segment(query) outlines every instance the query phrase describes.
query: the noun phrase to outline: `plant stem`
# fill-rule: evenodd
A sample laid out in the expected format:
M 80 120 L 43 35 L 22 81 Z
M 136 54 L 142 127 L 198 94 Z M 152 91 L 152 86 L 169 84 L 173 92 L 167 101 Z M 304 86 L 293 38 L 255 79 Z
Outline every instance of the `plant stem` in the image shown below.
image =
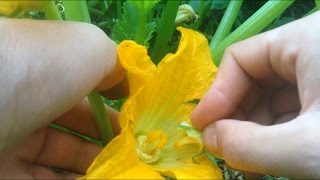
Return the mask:
M 92 91 L 88 96 L 89 101 L 91 105 L 96 122 L 102 139 L 103 145 L 106 145 L 114 136 L 111 124 L 106 110 L 103 102 L 99 93 L 95 91 Z
M 69 21 L 76 21 L 87 22 L 91 22 L 90 13 L 89 15 L 88 7 L 86 1 L 77 1 L 73 0 L 73 1 L 68 0 L 64 0 L 63 2 L 65 9 L 65 19 Z
M 110 120 L 106 110 L 103 102 L 99 93 L 95 91 L 92 91 L 88 96 L 89 101 L 92 108 L 93 113 L 102 139 L 103 145 L 105 145 L 114 137 L 113 132 Z M 88 7 L 86 1 L 73 1 L 65 0 L 64 4 L 66 9 L 66 20 L 80 21 L 84 22 L 91 23 L 90 14 L 89 15 Z
M 53 123 L 51 125 L 50 123 L 50 128 L 58 129 L 59 130 L 64 132 L 69 133 L 82 138 L 87 140 L 99 146 L 102 146 L 103 145 L 101 141 L 90 137 L 84 135 L 73 131 L 69 129 Z
M 43 12 L 45 13 L 47 19 L 50 20 L 62 20 L 62 19 L 61 15 L 56 6 L 54 2 L 55 1 L 51 1 L 49 5 L 48 6 L 44 6 Z
M 151 56 L 151 58 L 155 64 L 158 64 L 160 61 L 168 51 L 168 47 L 167 45 L 173 33 L 175 26 L 175 20 L 180 3 L 180 1 L 179 1 L 173 0 L 175 1 L 167 1 L 167 4 L 165 9 L 160 20 L 157 31 L 158 34 L 156 38 L 155 44 L 152 51 Z
M 141 11 L 139 12 L 138 13 L 138 22 L 137 26 L 136 35 L 134 39 L 138 44 L 143 45 L 144 43 L 145 33 L 146 29 L 147 13 L 145 11 Z
M 223 54 L 225 49 L 225 48 L 234 43 L 240 41 L 244 39 L 252 36 L 260 32 L 266 27 L 274 20 L 280 16 L 294 1 L 295 0 L 277 1 L 270 0 L 254 14 L 239 27 L 220 43 L 218 45 L 215 49 L 211 49 L 211 53 L 212 53 L 215 64 L 219 65 Z
M 213 38 L 210 44 L 210 48 L 211 50 L 215 49 L 218 44 L 226 37 L 230 34 L 231 29 L 233 25 L 240 10 L 243 0 L 239 0 L 235 1 L 230 1 L 228 6 L 221 21 Z
M 320 10 L 320 0 L 315 0 L 315 2 L 317 10 Z

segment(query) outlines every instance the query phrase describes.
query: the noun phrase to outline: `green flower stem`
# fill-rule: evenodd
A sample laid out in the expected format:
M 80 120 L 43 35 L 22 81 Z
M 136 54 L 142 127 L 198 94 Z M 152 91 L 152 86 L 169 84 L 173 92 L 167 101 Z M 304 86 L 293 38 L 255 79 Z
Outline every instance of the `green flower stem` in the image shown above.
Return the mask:
M 317 10 L 320 10 L 320 0 L 315 0 L 315 2 Z
M 223 54 L 225 49 L 225 48 L 234 43 L 242 40 L 252 36 L 260 32 L 266 27 L 274 20 L 280 16 L 294 1 L 295 0 L 277 1 L 270 0 L 246 21 L 226 38 L 220 43 L 218 45 L 215 49 L 211 49 L 211 52 L 213 56 L 213 58 L 216 64 L 219 65 Z
M 95 91 L 92 91 L 88 96 L 89 101 L 91 105 L 96 122 L 102 139 L 103 145 L 106 145 L 114 136 L 110 120 L 108 117 L 108 115 L 103 102 L 99 93 Z
M 168 1 L 165 9 L 160 20 L 157 31 L 158 33 L 153 50 L 151 54 L 151 58 L 155 64 L 158 64 L 168 51 L 168 43 L 173 33 L 175 26 L 175 20 L 180 3 L 180 1 L 175 1 L 177 0 L 171 1 L 172 0 Z
M 106 145 L 114 136 L 110 120 L 106 110 L 103 102 L 99 93 L 95 91 L 92 91 L 88 96 L 89 101 L 92 108 L 93 113 L 102 139 L 103 145 Z M 91 23 L 90 15 L 88 9 L 88 7 L 86 1 L 72 1 L 66 0 L 64 1 L 65 9 L 65 14 L 66 20 L 75 21 L 80 21 L 84 22 Z
M 90 15 L 88 9 L 88 7 L 86 1 L 76 1 L 64 0 L 63 3 L 63 4 L 65 8 L 65 19 L 69 21 L 77 21 L 86 22 L 90 23 L 91 21 Z
M 146 28 L 147 17 L 147 13 L 144 11 L 139 11 L 138 14 L 138 20 L 136 35 L 134 39 L 134 41 L 141 45 L 145 44 L 144 43 L 145 34 Z
M 50 20 L 62 20 L 62 18 L 54 2 L 55 1 L 52 1 L 49 3 L 50 4 L 43 7 L 43 11 L 45 14 L 47 19 Z
M 211 50 L 215 49 L 218 44 L 226 37 L 230 34 L 231 29 L 233 25 L 240 10 L 243 0 L 239 0 L 235 1 L 230 1 L 228 6 L 220 23 L 212 40 L 210 44 L 210 48 Z
M 56 129 L 57 129 L 64 132 L 69 133 L 82 138 L 87 140 L 99 146 L 102 146 L 103 145 L 101 141 L 90 137 L 84 135 L 73 131 L 69 129 L 59 125 L 53 123 L 49 125 L 51 126 L 49 127 Z

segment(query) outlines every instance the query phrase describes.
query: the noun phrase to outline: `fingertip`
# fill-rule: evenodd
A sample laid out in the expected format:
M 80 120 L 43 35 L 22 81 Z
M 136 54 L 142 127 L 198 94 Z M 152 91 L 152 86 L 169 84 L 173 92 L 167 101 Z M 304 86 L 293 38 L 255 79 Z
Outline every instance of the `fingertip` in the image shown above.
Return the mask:
M 236 108 L 240 103 L 248 91 L 252 83 L 250 78 L 243 70 L 240 65 L 236 62 L 236 58 L 234 57 L 232 49 L 236 49 L 234 45 L 224 54 L 223 60 L 221 64 L 216 78 L 211 88 L 204 96 L 192 114 L 191 120 L 195 128 L 203 129 L 208 124 L 220 119 L 227 118 L 231 115 Z
M 101 89 L 102 89 L 106 90 L 120 82 L 120 81 L 124 79 L 125 75 L 125 71 L 118 61 L 117 58 L 117 46 L 103 31 L 98 37 L 100 37 L 100 44 L 99 42 L 97 43 L 98 47 L 95 49 L 99 49 L 99 51 L 97 50 L 96 56 L 98 56 L 97 58 L 101 64 L 104 69 L 102 76 L 103 74 L 103 76 L 100 83 Z
M 288 129 L 287 126 L 280 125 L 274 126 L 263 126 L 252 122 L 232 120 L 230 119 L 224 119 L 213 123 L 204 129 L 203 138 L 204 144 L 207 150 L 218 157 L 222 157 L 230 167 L 239 170 L 264 174 L 270 174 L 279 175 L 280 169 L 283 171 L 290 166 L 286 163 L 281 163 L 289 160 L 294 162 L 295 153 L 290 153 L 290 148 L 296 148 L 298 144 L 295 140 L 291 140 L 287 137 L 292 137 L 296 132 Z M 278 151 L 273 151 L 275 147 L 279 147 Z M 286 146 L 282 144 L 290 144 L 290 147 Z M 295 166 L 293 162 L 292 165 L 291 167 Z M 282 155 L 286 152 L 286 156 Z
M 232 113 L 235 107 L 235 105 L 229 100 L 228 100 L 226 96 L 213 85 L 209 91 L 203 97 L 200 102 L 192 113 L 191 118 L 191 123 L 192 121 L 194 127 L 200 129 L 202 129 L 209 124 L 220 119 L 224 118 Z
M 104 91 L 108 90 L 112 88 L 123 81 L 125 81 L 126 75 L 125 70 L 117 60 L 114 66 L 113 65 L 112 71 L 108 73 L 104 79 L 100 82 L 96 88 L 96 90 L 100 91 Z M 112 58 L 111 60 L 113 60 Z
M 219 153 L 217 147 L 217 130 L 215 126 L 215 122 L 204 129 L 203 134 L 203 142 L 206 150 L 215 155 L 218 155 Z

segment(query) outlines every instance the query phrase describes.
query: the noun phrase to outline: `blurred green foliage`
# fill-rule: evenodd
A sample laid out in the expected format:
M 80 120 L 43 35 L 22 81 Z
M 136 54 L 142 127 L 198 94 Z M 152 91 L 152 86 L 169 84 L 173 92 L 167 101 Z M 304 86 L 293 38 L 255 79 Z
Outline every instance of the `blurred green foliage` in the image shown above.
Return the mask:
M 138 9 L 134 8 L 132 2 L 123 0 L 87 0 L 92 23 L 98 26 L 106 32 L 114 41 L 118 43 L 126 39 L 134 39 L 134 35 L 136 34 L 137 14 Z M 224 12 L 228 5 L 229 0 L 220 0 L 216 1 L 206 0 L 181 0 L 181 4 L 188 4 L 192 6 L 194 10 L 200 17 L 197 21 L 192 24 L 182 24 L 184 26 L 195 29 L 203 33 L 210 42 L 224 14 Z M 300 18 L 307 14 L 312 9 L 315 7 L 315 0 L 296 0 L 282 15 L 281 17 L 277 19 L 263 31 L 270 30 Z M 160 0 L 152 9 L 147 21 L 144 46 L 149 47 L 149 52 L 152 52 L 157 32 L 155 30 L 168 1 L 169 0 Z M 232 30 L 236 29 L 238 27 L 268 1 L 266 0 L 245 0 L 234 24 Z M 169 41 L 168 46 L 169 51 L 173 52 L 176 48 L 179 40 L 179 33 L 175 32 Z M 106 100 L 105 98 L 104 102 L 114 108 L 119 110 L 125 99 L 117 100 Z M 62 2 L 57 0 L 57 4 Z
M 217 28 L 227 6 L 230 0 L 221 0 L 215 1 L 205 0 L 205 8 L 201 12 L 201 0 L 182 0 L 180 4 L 188 4 L 192 6 L 196 13 L 201 14 L 200 19 L 201 23 L 198 28 L 198 30 L 204 33 L 210 41 Z M 89 9 L 91 14 L 92 22 L 101 28 L 111 37 L 113 37 L 112 34 L 114 27 L 117 23 L 118 13 L 117 3 L 120 4 L 115 0 L 106 0 L 102 1 L 92 0 L 88 0 Z M 302 17 L 313 8 L 316 6 L 314 0 L 297 0 L 283 13 L 282 17 L 277 20 L 269 26 L 266 30 L 274 28 L 292 21 L 298 19 Z M 237 28 L 240 25 L 253 14 L 262 6 L 268 1 L 266 0 L 245 0 L 242 6 L 239 14 L 233 29 Z M 167 0 L 161 0 L 155 7 L 152 11 L 152 17 L 150 17 L 154 22 L 158 22 L 162 12 L 164 10 Z M 114 34 L 115 37 L 118 38 L 118 34 Z M 173 41 L 178 39 L 175 37 L 173 37 Z M 187 24 L 185 26 L 193 26 Z M 125 2 L 122 0 L 121 4 Z M 150 47 L 154 47 L 151 44 Z M 134 23 L 134 21 L 130 23 Z M 151 43 L 153 42 L 151 39 Z

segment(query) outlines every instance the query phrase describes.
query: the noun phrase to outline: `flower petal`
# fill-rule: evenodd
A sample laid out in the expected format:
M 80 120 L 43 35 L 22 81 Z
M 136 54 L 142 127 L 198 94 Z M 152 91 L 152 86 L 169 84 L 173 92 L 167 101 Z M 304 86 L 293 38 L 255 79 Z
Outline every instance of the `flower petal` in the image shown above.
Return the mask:
M 178 179 L 222 179 L 222 174 L 220 169 L 209 160 L 203 151 L 201 152 L 198 151 L 200 144 L 190 144 L 178 148 L 173 150 L 169 148 L 163 149 L 163 156 L 157 165 L 154 166 L 157 171 L 161 172 L 161 174 Z
M 190 114 L 194 108 L 194 104 L 187 103 L 193 100 L 200 99 L 211 84 L 215 76 L 217 69 L 213 63 L 208 43 L 204 36 L 192 30 L 182 28 L 178 28 L 182 34 L 179 47 L 175 54 L 168 54 L 161 62 L 157 68 L 152 63 L 147 55 L 147 50 L 143 47 L 131 41 L 125 41 L 119 47 L 119 60 L 127 71 L 130 84 L 131 94 L 130 102 L 127 102 L 124 106 L 127 112 L 130 112 L 126 118 L 119 119 L 133 119 L 133 121 L 139 121 L 136 128 L 137 132 L 147 130 L 155 130 L 159 129 L 161 125 L 165 124 L 170 125 L 176 125 L 183 121 L 189 121 Z M 139 86 L 141 88 L 138 93 Z
M 163 179 L 161 175 L 155 171 L 149 166 L 141 162 L 138 157 L 136 151 L 136 143 L 135 139 L 130 131 L 126 127 L 120 135 L 107 145 L 94 161 L 88 169 L 86 175 L 81 179 Z
M 137 135 L 146 135 L 150 132 L 160 130 L 166 134 L 168 141 L 166 145 L 162 148 L 161 157 L 157 163 L 152 165 L 155 169 L 168 176 L 179 178 L 193 178 L 197 179 L 202 178 L 222 178 L 221 171 L 215 167 L 204 155 L 200 165 L 192 161 L 193 156 L 199 153 L 199 145 L 192 143 L 183 143 L 189 146 L 180 146 L 174 147 L 175 144 L 187 136 L 186 132 L 179 128 L 181 122 L 189 122 L 190 115 L 195 106 L 192 101 L 200 99 L 210 86 L 216 74 L 217 69 L 212 60 L 208 43 L 204 36 L 192 30 L 183 28 L 179 28 L 182 34 L 178 49 L 175 54 L 168 54 L 156 68 L 152 63 L 145 48 L 131 41 L 123 42 L 119 47 L 119 60 L 127 71 L 131 92 L 130 97 L 122 107 L 120 115 L 120 123 L 122 127 L 127 127 Z
M 183 166 L 174 167 L 174 165 L 170 167 L 158 167 L 157 170 L 163 175 L 171 177 L 177 179 L 223 179 L 222 173 L 220 169 L 214 165 L 204 156 L 203 156 L 196 160 L 200 162 L 197 162 L 201 164 L 187 163 L 183 164 Z
M 147 49 L 143 46 L 139 45 L 133 41 L 123 41 L 118 47 L 117 51 L 119 60 L 122 66 L 126 69 L 127 73 L 127 78 L 129 83 L 130 95 L 129 99 L 125 103 L 122 108 L 119 119 L 120 125 L 122 128 L 128 126 L 133 129 L 132 123 L 128 123 L 134 121 L 135 117 L 137 117 L 136 102 L 135 98 L 132 98 L 138 91 L 144 87 L 145 82 L 153 76 L 156 70 L 156 67 L 150 59 L 147 53 Z
M 133 41 L 123 41 L 118 47 L 117 51 L 118 53 L 118 57 L 123 67 L 127 70 L 130 89 L 130 94 L 135 94 L 139 89 L 143 87 L 145 81 L 155 72 L 156 68 L 156 67 L 152 62 L 147 54 L 147 51 L 145 47 L 137 44 Z

